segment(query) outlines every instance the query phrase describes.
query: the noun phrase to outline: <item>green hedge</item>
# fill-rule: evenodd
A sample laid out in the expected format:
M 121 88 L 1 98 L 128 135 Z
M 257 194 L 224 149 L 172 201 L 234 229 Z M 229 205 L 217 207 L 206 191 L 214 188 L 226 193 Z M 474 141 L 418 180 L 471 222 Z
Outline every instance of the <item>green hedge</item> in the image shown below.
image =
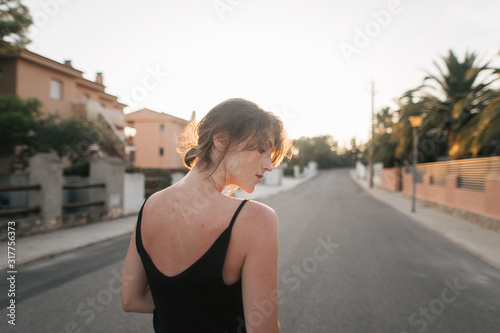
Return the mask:
M 69 167 L 63 169 L 63 175 L 66 176 L 77 176 L 88 177 L 90 173 L 90 163 L 87 162 L 82 164 Z

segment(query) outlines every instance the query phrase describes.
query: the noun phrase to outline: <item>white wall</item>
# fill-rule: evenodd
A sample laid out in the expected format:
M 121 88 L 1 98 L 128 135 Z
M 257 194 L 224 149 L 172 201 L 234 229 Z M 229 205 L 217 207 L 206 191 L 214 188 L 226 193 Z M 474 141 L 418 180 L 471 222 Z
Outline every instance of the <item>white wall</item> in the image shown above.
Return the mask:
M 270 172 L 265 173 L 263 180 L 263 184 L 273 186 L 277 186 L 281 185 L 282 180 L 284 172 L 283 168 L 281 166 L 277 166 L 279 167 L 275 168 Z
M 358 161 L 356 163 L 356 174 L 359 180 L 360 179 L 364 179 L 368 181 L 369 181 L 370 174 L 369 165 L 365 166 L 365 165 Z M 382 184 L 382 175 L 383 163 L 374 163 L 373 166 L 374 173 L 373 180 L 374 185 L 381 186 Z
M 124 215 L 138 213 L 145 199 L 145 177 L 143 173 L 125 173 L 124 181 L 123 212 Z
M 359 161 L 357 161 L 356 164 L 356 174 L 359 179 L 367 179 L 368 174 L 367 169 L 368 168 Z

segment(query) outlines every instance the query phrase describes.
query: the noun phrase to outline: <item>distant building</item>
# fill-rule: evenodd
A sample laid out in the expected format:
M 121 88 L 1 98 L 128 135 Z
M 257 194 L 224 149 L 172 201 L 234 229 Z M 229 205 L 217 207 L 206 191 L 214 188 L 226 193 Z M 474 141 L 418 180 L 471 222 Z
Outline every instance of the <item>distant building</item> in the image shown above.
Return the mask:
M 14 94 L 24 99 L 29 98 L 36 98 L 42 102 L 42 112 L 47 114 L 52 113 L 58 114 L 62 117 L 77 115 L 83 116 L 90 120 L 96 121 L 102 118 L 122 142 L 126 142 L 124 135 L 125 121 L 123 110 L 126 105 L 117 101 L 117 97 L 106 93 L 102 73 L 97 73 L 95 81 L 91 81 L 83 78 L 83 72 L 72 67 L 71 61 L 67 60 L 64 64 L 57 62 L 25 49 L 21 49 L 7 54 L 0 54 L 0 95 Z
M 174 172 L 187 170 L 183 164 L 182 158 L 177 151 L 177 136 L 181 134 L 190 121 L 166 114 L 147 109 L 143 109 L 125 115 L 126 122 L 128 127 L 135 129 L 135 134 L 130 136 L 129 143 L 133 148 L 133 152 L 131 155 L 131 161 L 135 167 L 144 168 L 156 168 L 167 169 Z M 193 111 L 192 119 L 196 116 Z

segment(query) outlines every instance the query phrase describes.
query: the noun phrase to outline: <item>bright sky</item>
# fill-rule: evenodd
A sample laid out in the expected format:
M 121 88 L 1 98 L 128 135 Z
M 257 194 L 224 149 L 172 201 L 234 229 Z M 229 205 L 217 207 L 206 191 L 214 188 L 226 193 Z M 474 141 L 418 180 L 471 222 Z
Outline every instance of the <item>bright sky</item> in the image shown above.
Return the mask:
M 375 110 L 390 105 L 407 90 L 418 86 L 428 71 L 436 72 L 432 63 L 451 49 L 461 58 L 470 49 L 499 68 L 500 34 L 500 2 L 496 0 L 420 0 L 360 0 L 354 1 L 318 0 L 134 0 L 24 0 L 35 20 L 28 49 L 60 62 L 70 58 L 74 67 L 84 72 L 86 78 L 94 80 L 96 72 L 103 72 L 107 92 L 119 97 L 120 101 L 129 105 L 126 113 L 145 107 L 187 119 L 195 109 L 198 120 L 215 105 L 229 97 L 244 97 L 283 117 L 288 133 L 294 138 L 330 134 L 342 145 L 349 144 L 350 138 L 367 141 L 370 130 L 370 81 L 375 81 Z

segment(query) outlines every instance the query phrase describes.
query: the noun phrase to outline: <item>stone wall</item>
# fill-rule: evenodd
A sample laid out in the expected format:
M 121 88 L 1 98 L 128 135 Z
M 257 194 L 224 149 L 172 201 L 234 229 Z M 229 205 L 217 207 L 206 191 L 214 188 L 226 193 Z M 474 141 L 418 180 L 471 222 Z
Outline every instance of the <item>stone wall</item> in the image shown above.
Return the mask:
M 0 209 L 27 208 L 39 208 L 39 212 L 30 214 L 10 216 L 0 218 L 0 240 L 5 239 L 8 221 L 16 221 L 18 236 L 33 234 L 115 218 L 128 214 L 138 213 L 145 196 L 145 178 L 143 174 L 125 174 L 125 167 L 121 159 L 114 157 L 99 158 L 91 161 L 89 177 L 64 177 L 61 161 L 55 154 L 38 154 L 30 159 L 30 171 L 29 175 L 20 180 L 13 176 L 14 184 L 6 176 L 2 177 L 2 186 L 25 185 L 40 185 L 40 189 L 11 192 L 0 192 L 1 194 L 16 193 L 17 195 L 15 202 L 10 201 L 10 196 L 3 196 L 9 199 L 9 205 L 3 205 Z M 91 188 L 68 188 L 68 185 L 99 185 Z M 71 204 L 82 205 L 77 207 L 71 206 Z

